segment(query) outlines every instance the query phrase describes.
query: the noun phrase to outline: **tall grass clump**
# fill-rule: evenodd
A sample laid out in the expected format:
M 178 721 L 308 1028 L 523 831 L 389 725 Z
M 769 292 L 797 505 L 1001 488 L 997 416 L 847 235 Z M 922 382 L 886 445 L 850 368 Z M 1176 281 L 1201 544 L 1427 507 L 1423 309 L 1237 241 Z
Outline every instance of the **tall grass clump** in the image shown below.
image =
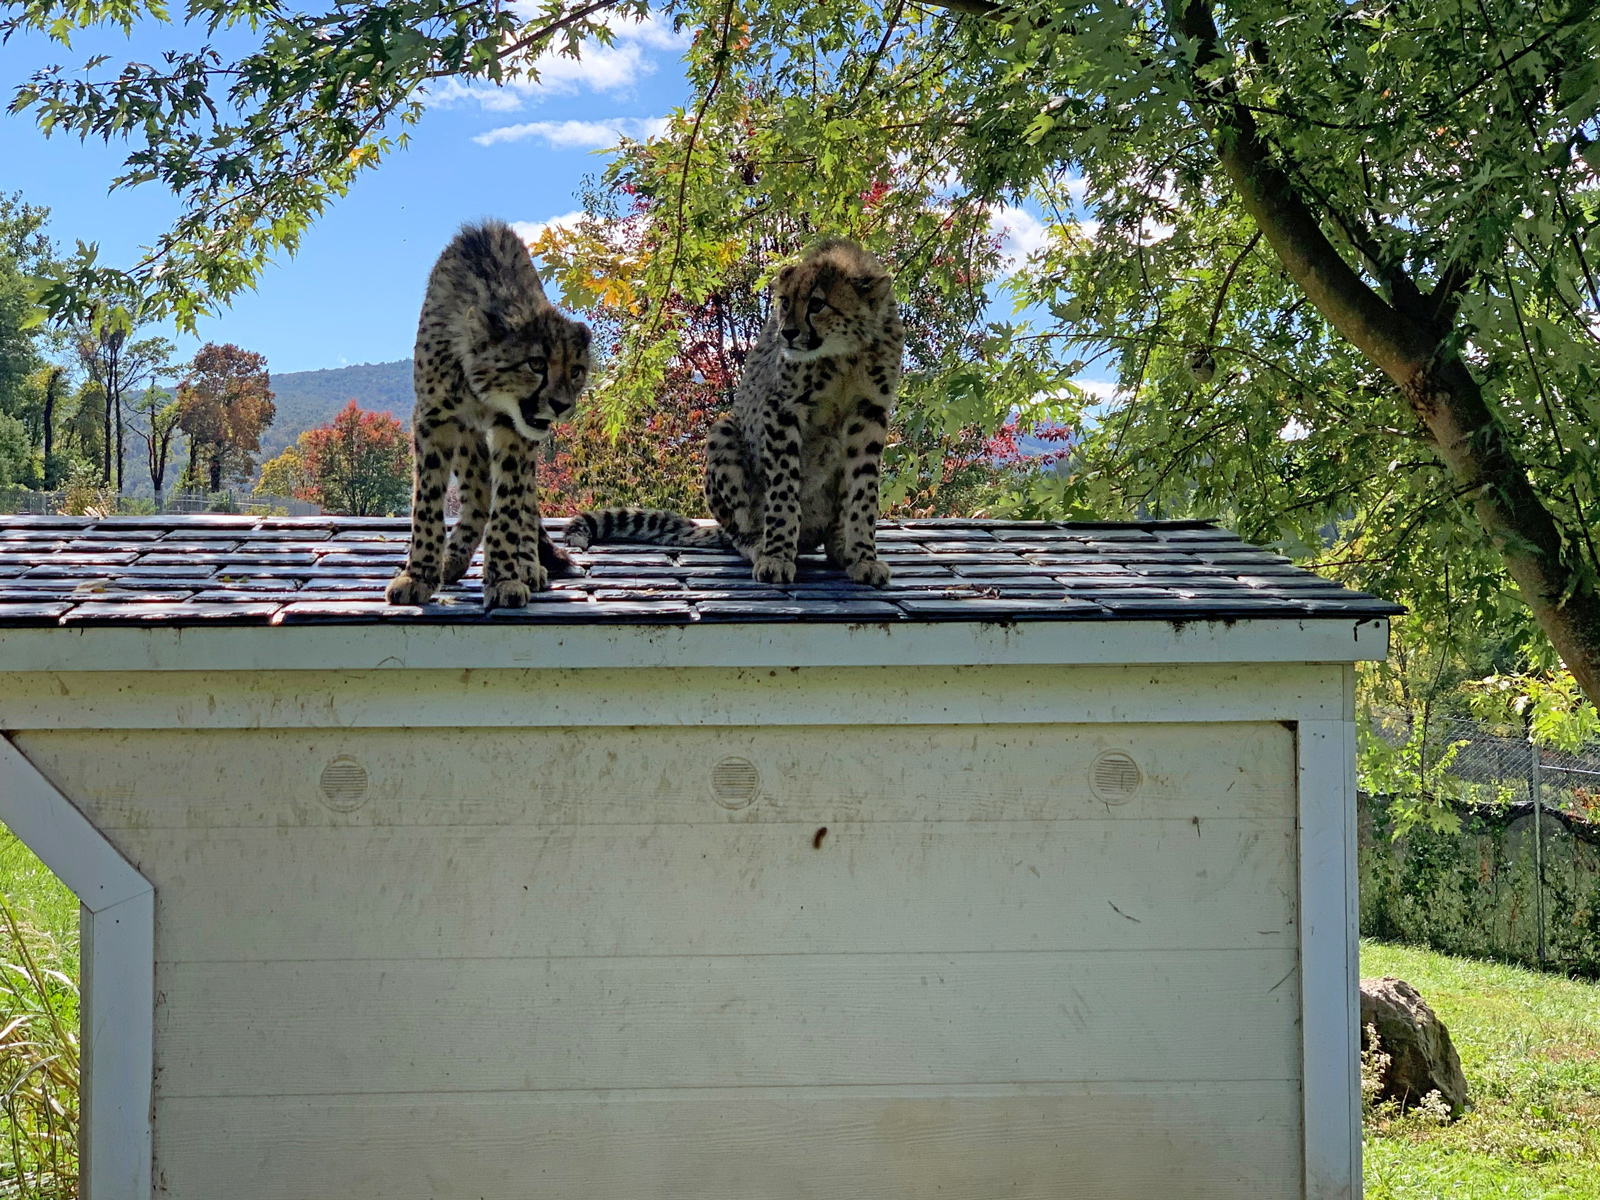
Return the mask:
M 0 1196 L 29 1200 L 70 1200 L 78 1195 L 79 1029 L 78 952 L 75 899 L 14 836 L 0 828 Z

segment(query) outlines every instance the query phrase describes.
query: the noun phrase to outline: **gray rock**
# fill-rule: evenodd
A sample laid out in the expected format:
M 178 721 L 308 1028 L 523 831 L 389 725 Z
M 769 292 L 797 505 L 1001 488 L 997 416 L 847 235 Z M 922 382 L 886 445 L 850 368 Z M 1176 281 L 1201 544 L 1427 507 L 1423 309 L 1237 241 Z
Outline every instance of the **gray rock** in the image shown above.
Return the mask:
M 1397 1101 L 1403 1111 L 1419 1102 L 1431 1091 L 1438 1091 L 1449 1106 L 1453 1117 L 1460 1117 L 1469 1103 L 1468 1087 L 1458 1056 L 1445 1026 L 1412 985 L 1396 977 L 1362 979 L 1360 983 L 1360 1018 L 1363 1050 L 1369 1049 L 1368 1026 L 1375 1026 L 1382 1052 L 1391 1057 L 1378 1098 Z

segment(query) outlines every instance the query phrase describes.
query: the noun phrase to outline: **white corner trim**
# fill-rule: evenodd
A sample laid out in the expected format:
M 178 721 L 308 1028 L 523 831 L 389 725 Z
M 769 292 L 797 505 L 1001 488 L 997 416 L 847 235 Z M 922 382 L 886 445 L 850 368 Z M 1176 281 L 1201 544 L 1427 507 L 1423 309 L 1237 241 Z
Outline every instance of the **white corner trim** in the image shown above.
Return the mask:
M 1306 1200 L 1360 1200 L 1362 1185 L 1359 1068 L 1359 954 L 1356 862 L 1355 727 L 1352 720 L 1314 720 L 1298 722 L 1297 749 L 1302 1036 L 1303 1042 L 1303 1096 Z
M 81 962 L 81 1117 L 83 1124 L 80 1191 L 85 1200 L 150 1200 L 151 1182 L 154 978 L 154 889 L 4 734 L 0 732 L 0 819 L 77 895 L 84 910 Z

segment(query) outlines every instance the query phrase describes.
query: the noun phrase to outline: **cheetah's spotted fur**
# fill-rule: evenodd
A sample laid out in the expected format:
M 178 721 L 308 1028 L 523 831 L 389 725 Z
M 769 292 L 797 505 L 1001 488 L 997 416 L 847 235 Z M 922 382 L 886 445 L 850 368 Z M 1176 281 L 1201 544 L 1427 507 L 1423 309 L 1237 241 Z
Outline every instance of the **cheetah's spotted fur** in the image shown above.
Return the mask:
M 419 322 L 414 358 L 415 409 L 413 422 L 415 459 L 411 541 L 406 568 L 388 585 L 387 598 L 393 604 L 424 604 L 442 584 L 455 583 L 465 574 L 480 537 L 484 543 L 483 598 L 485 608 L 523 606 L 531 592 L 547 588 L 549 575 L 571 573 L 570 559 L 552 544 L 540 521 L 535 486 L 535 455 L 556 421 L 573 411 L 590 369 L 589 328 L 562 315 L 549 303 L 524 243 L 501 221 L 463 227 L 432 269 Z M 452 471 L 460 481 L 461 515 L 446 543 L 444 496 Z
M 702 530 L 677 513 L 618 508 L 582 514 L 568 526 L 567 543 L 580 548 L 599 541 L 622 540 L 685 545 L 732 544 L 753 566 L 756 580 L 786 584 L 794 579 L 796 556 L 818 547 L 854 580 L 882 587 L 889 581 L 890 569 L 877 558 L 875 538 L 881 464 L 888 420 L 899 388 L 904 334 L 889 275 L 877 259 L 849 240 L 829 240 L 778 273 L 772 286 L 772 311 L 746 363 L 731 413 L 712 426 L 707 446 L 706 499 L 719 528 Z

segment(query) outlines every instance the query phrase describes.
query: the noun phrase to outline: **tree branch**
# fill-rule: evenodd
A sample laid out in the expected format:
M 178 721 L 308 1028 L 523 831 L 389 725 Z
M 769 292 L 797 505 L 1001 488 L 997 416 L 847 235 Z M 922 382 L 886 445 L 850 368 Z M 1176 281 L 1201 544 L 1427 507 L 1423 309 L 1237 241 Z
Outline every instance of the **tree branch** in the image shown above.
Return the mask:
M 1568 561 L 1562 532 L 1520 465 L 1507 431 L 1486 403 L 1478 384 L 1457 353 L 1445 345 L 1430 308 L 1410 278 L 1391 306 L 1367 285 L 1330 242 L 1313 212 L 1273 157 L 1251 113 L 1240 103 L 1211 8 L 1205 0 L 1188 0 L 1180 14 L 1179 31 L 1195 46 L 1191 78 L 1198 115 L 1208 130 L 1222 166 L 1246 208 L 1291 275 L 1327 320 L 1391 378 L 1432 436 L 1437 454 L 1472 498 L 1475 516 L 1491 539 L 1532 612 L 1587 695 L 1600 703 L 1600 603 L 1590 573 Z
M 998 19 L 1003 10 L 1003 5 L 986 0 L 913 0 L 921 6 L 938 8 L 961 14 L 989 19 Z

